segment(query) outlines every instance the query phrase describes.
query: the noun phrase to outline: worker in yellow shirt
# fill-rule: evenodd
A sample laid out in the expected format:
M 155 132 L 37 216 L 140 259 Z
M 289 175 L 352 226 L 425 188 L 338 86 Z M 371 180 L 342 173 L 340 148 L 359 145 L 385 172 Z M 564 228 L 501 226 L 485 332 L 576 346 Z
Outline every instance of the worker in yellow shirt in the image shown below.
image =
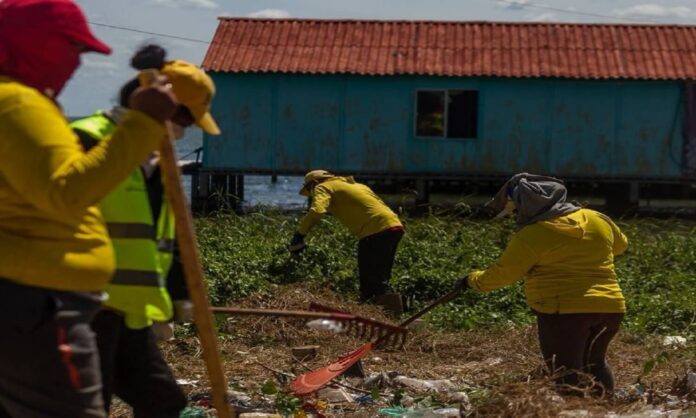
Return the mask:
M 541 351 L 550 371 L 557 374 L 559 383 L 575 386 L 580 382 L 576 371 L 585 372 L 594 377 L 604 393 L 609 394 L 614 390 L 613 374 L 605 359 L 608 346 L 618 331 L 625 312 L 625 304 L 614 267 L 614 258 L 624 252 L 628 246 L 627 239 L 610 218 L 601 213 L 580 207 L 566 201 L 567 190 L 559 179 L 522 173 L 514 176 L 504 185 L 489 205 L 502 215 L 516 211 L 517 231 L 512 237 L 500 258 L 486 270 L 470 272 L 466 284 L 472 288 L 486 293 L 511 284 L 523 277 L 527 302 L 537 317 L 538 335 Z
M 81 54 L 91 51 L 108 55 L 110 48 L 93 35 L 81 10 L 72 0 L 2 0 L 0 4 L 0 332 L 0 416 L 46 418 L 105 417 L 96 342 L 89 323 L 103 301 L 102 291 L 114 274 L 114 255 L 105 224 L 96 204 L 127 177 L 158 146 L 167 133 L 164 123 L 174 115 L 178 104 L 170 87 L 159 79 L 154 86 L 138 89 L 129 97 L 130 107 L 108 141 L 100 143 L 87 152 L 83 151 L 55 100 L 79 65 Z
M 355 236 L 359 239 L 358 248 L 358 264 L 361 300 L 383 306 L 386 310 L 399 315 L 403 309 L 401 297 L 391 289 L 389 282 L 398 245 L 404 234 L 404 228 L 398 217 L 368 186 L 358 183 L 351 177 L 336 176 L 325 170 L 315 170 L 306 174 L 300 194 L 312 198 L 311 207 L 300 223 L 297 231 L 293 237 L 289 247 L 291 252 L 296 253 L 302 251 L 305 246 L 304 238 L 324 214 L 330 213 Z

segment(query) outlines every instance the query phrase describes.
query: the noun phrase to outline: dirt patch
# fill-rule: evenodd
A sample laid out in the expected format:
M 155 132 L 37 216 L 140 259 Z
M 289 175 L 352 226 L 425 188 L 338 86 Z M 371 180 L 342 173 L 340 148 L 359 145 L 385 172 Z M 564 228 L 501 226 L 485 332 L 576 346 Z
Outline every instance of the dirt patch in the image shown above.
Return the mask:
M 610 346 L 609 361 L 616 375 L 618 396 L 610 400 L 601 400 L 586 396 L 560 396 L 544 375 L 534 327 L 511 327 L 507 329 L 470 331 L 458 333 L 437 332 L 426 327 L 411 332 L 405 347 L 399 350 L 378 350 L 369 354 L 362 363 L 368 375 L 382 373 L 426 380 L 446 379 L 469 398 L 465 414 L 472 416 L 529 417 L 553 417 L 564 411 L 587 411 L 588 416 L 603 416 L 610 412 L 619 414 L 645 410 L 653 406 L 665 409 L 693 409 L 695 395 L 686 385 L 685 375 L 696 366 L 694 348 L 665 348 L 660 337 L 620 334 Z M 250 404 L 271 408 L 285 405 L 291 397 L 282 394 L 282 403 L 264 394 L 264 383 L 273 382 L 282 392 L 291 376 L 325 365 L 366 341 L 350 337 L 306 329 L 302 320 L 252 317 L 227 318 L 220 315 L 218 319 L 221 332 L 219 337 L 226 375 L 233 390 L 248 395 Z M 335 294 L 323 289 L 297 285 L 277 286 L 266 294 L 255 295 L 240 302 L 237 307 L 285 309 L 304 309 L 313 301 L 334 306 L 367 317 L 392 322 L 377 307 L 361 305 L 341 299 Z M 194 403 L 205 406 L 208 398 L 207 382 L 199 345 L 190 325 L 178 326 L 176 340 L 163 344 L 162 349 L 176 376 L 188 383 L 183 386 Z M 328 417 L 376 417 L 378 410 L 404 398 L 412 399 L 415 405 L 453 406 L 451 394 L 419 392 L 392 386 L 375 388 L 361 387 L 362 391 L 346 390 L 365 401 L 365 392 L 379 398 L 372 402 L 330 405 L 322 412 Z M 320 345 L 317 357 L 303 364 L 293 358 L 290 347 L 301 345 Z M 648 360 L 660 358 L 649 372 L 637 382 Z M 112 417 L 128 416 L 126 407 L 116 405 Z M 362 380 L 347 379 L 349 386 L 361 386 Z

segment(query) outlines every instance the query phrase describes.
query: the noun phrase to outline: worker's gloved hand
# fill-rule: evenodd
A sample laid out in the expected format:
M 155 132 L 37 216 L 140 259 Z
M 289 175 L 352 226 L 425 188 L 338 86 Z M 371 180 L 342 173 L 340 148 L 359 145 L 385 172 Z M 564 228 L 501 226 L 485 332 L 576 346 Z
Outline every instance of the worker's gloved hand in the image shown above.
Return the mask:
M 193 303 L 189 300 L 174 300 L 173 303 L 174 311 L 174 315 L 173 320 L 177 322 L 193 322 Z
M 466 290 L 470 288 L 470 286 L 468 282 L 468 275 L 464 277 L 459 279 L 455 282 L 454 287 L 455 290 L 462 290 L 460 291 Z
M 291 253 L 293 254 L 297 254 L 301 252 L 301 251 L 305 249 L 306 245 L 304 241 L 304 235 L 303 235 L 298 232 L 296 232 L 293 236 L 291 240 L 288 248 Z
M 156 120 L 162 123 L 171 119 L 174 115 L 178 107 L 178 103 L 171 86 L 167 81 L 166 77 L 158 76 L 148 84 L 150 85 L 140 87 L 133 92 L 129 99 L 129 107 L 134 110 L 144 113 Z

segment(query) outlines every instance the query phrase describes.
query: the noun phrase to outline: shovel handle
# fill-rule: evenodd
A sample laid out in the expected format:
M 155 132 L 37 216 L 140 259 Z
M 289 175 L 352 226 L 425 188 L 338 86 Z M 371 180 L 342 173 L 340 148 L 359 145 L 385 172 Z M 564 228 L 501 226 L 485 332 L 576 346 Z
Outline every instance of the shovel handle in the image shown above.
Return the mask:
M 236 417 L 236 413 L 231 406 L 228 400 L 226 379 L 223 371 L 212 314 L 209 309 L 208 294 L 197 246 L 192 217 L 187 204 L 181 183 L 179 168 L 177 162 L 172 127 L 170 122 L 165 122 L 167 137 L 161 142 L 160 155 L 160 164 L 162 171 L 166 195 L 174 213 L 179 248 L 189 294 L 193 307 L 193 315 L 209 377 L 212 391 L 213 404 L 220 418 L 231 418 Z M 142 84 L 147 84 L 156 78 L 159 73 L 155 70 L 147 70 L 140 73 L 139 78 Z

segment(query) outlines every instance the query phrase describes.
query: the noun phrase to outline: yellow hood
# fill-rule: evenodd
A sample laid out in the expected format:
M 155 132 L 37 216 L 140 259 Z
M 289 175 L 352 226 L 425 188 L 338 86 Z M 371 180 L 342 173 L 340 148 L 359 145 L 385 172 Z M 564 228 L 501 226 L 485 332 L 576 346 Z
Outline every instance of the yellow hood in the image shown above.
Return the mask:
M 587 228 L 588 219 L 584 211 L 580 210 L 573 213 L 555 218 L 544 221 L 538 222 L 538 224 L 553 231 L 573 238 L 582 239 Z

